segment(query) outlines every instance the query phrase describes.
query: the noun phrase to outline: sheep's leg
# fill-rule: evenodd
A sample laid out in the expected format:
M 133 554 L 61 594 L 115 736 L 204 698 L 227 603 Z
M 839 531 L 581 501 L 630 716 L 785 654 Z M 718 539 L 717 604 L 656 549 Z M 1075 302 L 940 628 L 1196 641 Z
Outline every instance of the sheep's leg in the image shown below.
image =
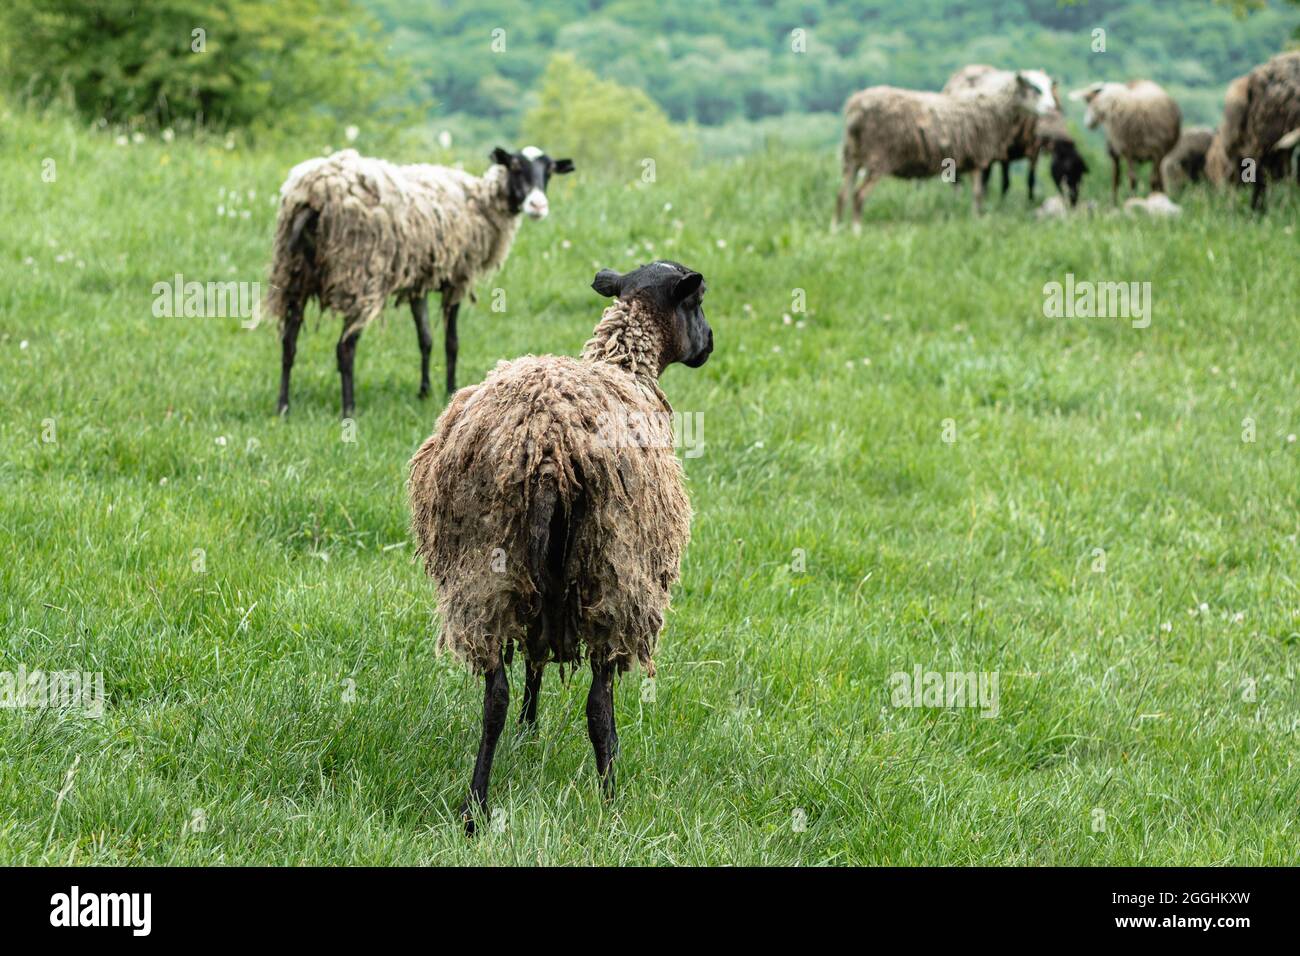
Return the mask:
M 837 229 L 843 218 L 844 209 L 849 200 L 859 169 L 856 165 L 846 164 L 843 176 L 842 184 L 838 193 L 832 225 L 832 230 Z
M 972 188 L 975 215 L 982 214 L 985 185 L 988 177 L 989 165 L 978 169 L 972 179 Z
M 1152 170 L 1150 184 L 1150 192 L 1165 192 L 1163 174 L 1161 168 L 1161 160 L 1154 160 L 1152 163 Z
M 1127 170 L 1130 194 L 1137 195 L 1137 181 L 1136 164 L 1131 157 L 1126 159 Z
M 419 397 L 423 399 L 428 397 L 431 391 L 429 369 L 433 341 L 428 321 L 427 296 L 420 296 L 411 298 L 411 308 L 416 327 L 421 357 L 421 381 L 419 391 Z
M 1005 197 L 1009 190 L 1010 186 L 1010 182 L 1009 161 L 1002 161 L 1000 165 L 1001 167 L 1001 196 Z
M 862 211 L 866 197 L 881 177 L 879 173 L 872 171 L 867 174 L 863 181 L 857 188 L 853 196 L 853 228 L 856 232 L 861 230 Z
M 509 700 L 509 689 L 506 666 L 500 657 L 496 666 L 485 674 L 485 686 L 482 734 L 472 778 L 470 796 L 462 807 L 462 818 L 467 834 L 472 836 L 476 829 L 474 814 L 476 809 L 486 816 L 488 787 L 496 745 L 505 723 Z
M 347 420 L 355 417 L 353 377 L 353 369 L 356 350 L 361 333 L 360 328 L 349 333 L 345 324 L 345 331 L 341 336 L 336 348 L 336 354 L 341 380 L 342 402 L 342 417 Z M 344 321 L 350 324 L 350 319 Z
M 459 300 L 448 304 L 449 293 L 444 293 L 442 301 L 444 332 L 444 344 L 446 367 L 446 390 L 448 397 L 456 391 L 456 365 L 458 350 L 457 321 L 459 306 Z
M 289 303 L 282 330 L 282 371 L 277 410 L 278 414 L 286 415 L 289 405 L 289 397 L 290 377 L 296 354 L 296 344 L 303 318 L 303 304 L 300 300 Z
M 1034 201 L 1034 196 L 1036 181 L 1036 175 L 1037 151 L 1030 153 L 1027 157 L 1028 167 L 1027 176 L 1028 192 L 1030 203 Z
M 544 669 L 544 662 L 535 663 L 531 660 L 526 662 L 526 678 L 522 706 L 519 723 L 527 729 L 535 728 L 537 721 L 537 711 Z
M 592 743 L 603 793 L 606 799 L 612 799 L 614 795 L 614 775 L 613 762 L 618 752 L 618 742 L 615 724 L 613 701 L 614 666 L 609 663 L 598 664 L 593 661 L 592 666 L 593 677 L 586 708 L 588 731 Z
M 1111 151 L 1110 155 L 1112 160 L 1113 169 L 1112 184 L 1112 199 L 1114 204 L 1118 205 L 1118 193 L 1121 171 L 1121 159 L 1117 153 Z

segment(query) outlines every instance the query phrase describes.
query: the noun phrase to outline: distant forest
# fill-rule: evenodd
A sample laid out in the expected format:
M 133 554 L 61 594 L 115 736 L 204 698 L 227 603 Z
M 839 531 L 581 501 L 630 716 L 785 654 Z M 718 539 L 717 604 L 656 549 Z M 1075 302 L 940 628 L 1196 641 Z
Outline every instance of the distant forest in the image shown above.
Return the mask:
M 386 29 L 389 49 L 414 63 L 411 99 L 430 118 L 462 113 L 511 131 L 534 100 L 536 83 L 553 54 L 566 51 L 601 77 L 643 89 L 676 122 L 708 127 L 771 126 L 799 114 L 837 114 L 850 91 L 877 83 L 936 90 L 956 67 L 973 62 L 1047 69 L 1066 88 L 1099 79 L 1151 78 L 1167 86 L 1183 106 L 1188 122 L 1216 123 L 1225 83 L 1290 44 L 1300 22 L 1300 5 L 1274 0 L 1270 4 L 1205 0 L 1077 0 L 654 0 L 545 0 L 479 0 L 473 4 L 432 0 L 362 0 Z M 1105 52 L 1094 52 L 1097 30 L 1104 30 Z

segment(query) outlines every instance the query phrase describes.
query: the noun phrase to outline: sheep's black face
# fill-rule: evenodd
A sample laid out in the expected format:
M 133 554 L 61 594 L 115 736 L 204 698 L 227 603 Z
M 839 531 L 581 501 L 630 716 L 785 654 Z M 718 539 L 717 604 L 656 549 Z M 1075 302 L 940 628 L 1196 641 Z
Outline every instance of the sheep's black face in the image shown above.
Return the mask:
M 713 350 L 713 334 L 702 309 L 702 300 L 707 288 L 702 275 L 677 262 L 660 260 L 621 275 L 613 270 L 602 270 L 596 276 L 591 286 L 602 295 L 628 301 L 636 297 L 647 299 L 658 314 L 671 314 L 673 318 L 674 354 L 664 363 L 679 362 L 696 369 L 704 364 Z
M 544 219 L 549 211 L 546 189 L 551 175 L 571 173 L 575 168 L 571 159 L 552 159 L 535 146 L 529 146 L 513 154 L 499 147 L 493 150 L 491 157 L 493 163 L 507 167 L 507 196 L 510 212 L 516 215 L 521 212 L 536 220 Z

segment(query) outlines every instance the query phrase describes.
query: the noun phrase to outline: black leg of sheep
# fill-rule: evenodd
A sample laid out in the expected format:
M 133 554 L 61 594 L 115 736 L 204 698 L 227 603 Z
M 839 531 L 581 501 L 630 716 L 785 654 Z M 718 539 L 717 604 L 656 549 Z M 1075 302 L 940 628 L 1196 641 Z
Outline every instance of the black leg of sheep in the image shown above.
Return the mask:
M 430 373 L 430 360 L 433 342 L 428 320 L 427 297 L 422 296 L 411 299 L 411 308 L 416 328 L 421 356 L 421 379 L 419 393 L 421 399 L 428 397 L 431 392 Z
M 446 366 L 446 393 L 449 398 L 456 390 L 456 365 L 458 350 L 457 321 L 459 306 L 459 302 L 447 303 L 447 295 L 443 294 L 443 301 L 444 343 Z
M 526 679 L 523 699 L 519 722 L 521 726 L 530 731 L 536 729 L 537 719 L 537 711 L 544 668 L 545 664 L 541 663 L 534 665 L 531 661 L 526 664 Z
M 618 753 L 618 740 L 615 725 L 613 698 L 614 668 L 612 664 L 599 664 L 592 663 L 593 678 L 586 709 L 589 736 L 592 743 L 603 793 L 606 799 L 613 799 L 615 784 L 613 763 Z
M 509 688 L 506 665 L 503 660 L 499 660 L 497 666 L 485 675 L 485 692 L 483 710 L 483 725 L 481 739 L 472 778 L 470 795 L 461 810 L 466 833 L 471 836 L 476 832 L 475 811 L 488 814 L 487 796 L 492 764 L 498 739 L 505 724 L 509 700 Z
M 285 415 L 288 410 L 291 371 L 296 357 L 296 344 L 303 318 L 303 303 L 297 300 L 289 302 L 282 329 L 282 372 L 277 410 L 278 414 Z
M 349 333 L 346 328 L 351 324 L 351 320 L 345 319 L 345 331 L 341 336 L 336 348 L 336 354 L 341 380 L 342 402 L 342 419 L 355 418 L 353 371 L 356 349 L 361 333 L 359 329 Z

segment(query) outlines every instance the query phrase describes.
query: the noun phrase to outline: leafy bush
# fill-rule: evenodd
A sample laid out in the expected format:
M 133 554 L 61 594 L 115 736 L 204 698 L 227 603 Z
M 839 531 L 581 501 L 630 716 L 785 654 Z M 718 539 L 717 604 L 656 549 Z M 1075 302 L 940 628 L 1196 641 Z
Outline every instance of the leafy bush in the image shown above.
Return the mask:
M 629 179 L 642 178 L 645 160 L 654 160 L 655 169 L 688 163 L 692 150 L 682 132 L 671 124 L 666 114 L 644 91 L 597 77 L 593 72 L 579 65 L 571 54 L 553 56 L 542 78 L 536 106 L 525 115 L 521 129 L 522 139 L 541 145 L 554 155 L 572 156 L 581 171 Z
M 271 126 L 304 127 L 324 119 L 343 120 L 372 115 L 376 105 L 407 82 L 403 70 L 385 62 L 377 23 L 352 0 L 285 0 L 272 4 L 241 0 L 153 0 L 148 5 L 131 0 L 6 0 L 0 15 L 9 51 L 2 64 L 9 87 L 41 104 L 64 99 L 88 117 L 116 124 L 265 128 Z

